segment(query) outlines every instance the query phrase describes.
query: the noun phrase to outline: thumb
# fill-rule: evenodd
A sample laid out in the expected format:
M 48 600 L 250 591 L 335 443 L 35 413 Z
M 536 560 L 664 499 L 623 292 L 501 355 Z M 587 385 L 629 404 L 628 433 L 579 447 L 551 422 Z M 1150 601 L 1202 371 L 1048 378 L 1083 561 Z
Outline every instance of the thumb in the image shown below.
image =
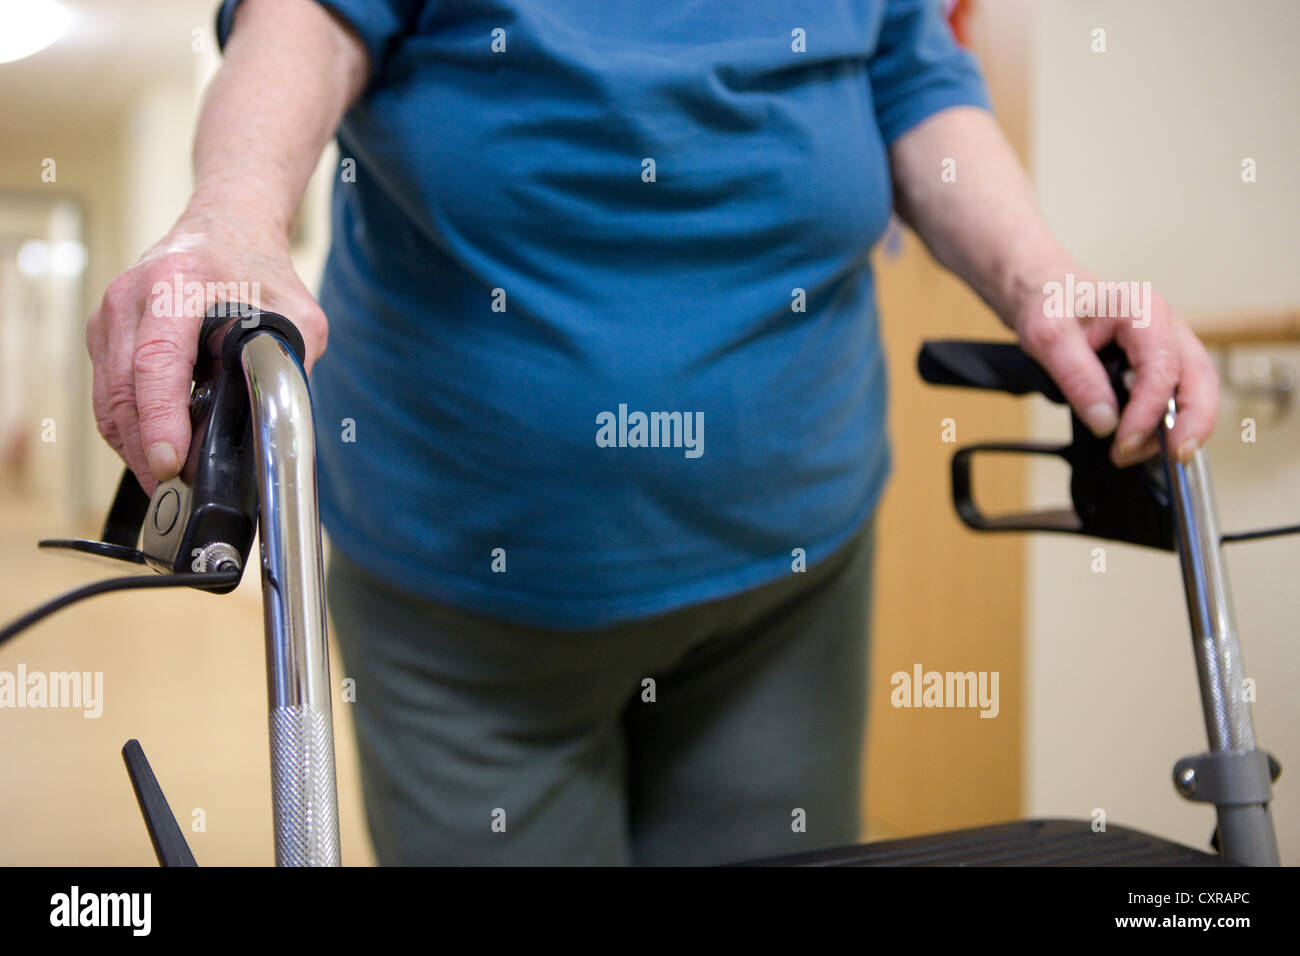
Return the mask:
M 147 311 L 138 328 L 134 361 L 134 375 L 139 424 L 139 440 L 151 472 L 160 482 L 178 474 L 185 459 L 191 437 L 190 412 L 190 397 L 199 328 L 199 322 L 185 318 L 158 317 Z

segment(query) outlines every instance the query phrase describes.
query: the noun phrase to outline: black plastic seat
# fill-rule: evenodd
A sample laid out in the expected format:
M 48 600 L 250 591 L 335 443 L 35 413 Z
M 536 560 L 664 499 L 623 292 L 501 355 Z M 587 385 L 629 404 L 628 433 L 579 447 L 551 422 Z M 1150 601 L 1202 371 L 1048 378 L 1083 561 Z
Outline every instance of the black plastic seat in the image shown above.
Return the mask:
M 1089 820 L 1046 819 L 1015 822 L 755 861 L 743 865 L 770 866 L 1115 866 L 1229 866 L 1220 856 L 1191 848 L 1121 826 L 1108 825 L 1104 832 L 1094 832 Z

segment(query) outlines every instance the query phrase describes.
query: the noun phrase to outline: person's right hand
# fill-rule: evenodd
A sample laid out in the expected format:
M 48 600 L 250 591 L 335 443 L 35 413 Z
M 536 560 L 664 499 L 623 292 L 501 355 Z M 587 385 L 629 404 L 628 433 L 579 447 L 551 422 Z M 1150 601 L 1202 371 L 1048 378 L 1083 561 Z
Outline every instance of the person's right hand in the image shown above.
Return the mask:
M 184 216 L 167 236 L 111 282 L 87 323 L 86 340 L 93 366 L 93 402 L 98 431 L 130 467 L 146 492 L 151 495 L 157 483 L 175 476 L 185 460 L 191 437 L 189 410 L 193 370 L 203 316 L 187 308 L 176 314 L 177 282 L 181 282 L 179 301 L 186 302 L 185 283 L 202 282 L 204 290 L 241 282 L 259 291 L 258 301 L 247 303 L 285 315 L 299 328 L 305 341 L 307 371 L 324 350 L 327 337 L 327 319 L 292 267 L 286 238 L 236 224 L 215 213 Z M 205 300 L 203 312 L 216 300 Z

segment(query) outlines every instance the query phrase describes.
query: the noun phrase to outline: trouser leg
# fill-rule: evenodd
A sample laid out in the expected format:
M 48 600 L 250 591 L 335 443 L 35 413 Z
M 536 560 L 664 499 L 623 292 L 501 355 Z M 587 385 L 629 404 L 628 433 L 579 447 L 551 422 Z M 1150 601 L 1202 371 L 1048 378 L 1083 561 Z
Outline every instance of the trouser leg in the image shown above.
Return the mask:
M 731 602 L 722 630 L 692 649 L 681 661 L 657 676 L 656 703 L 631 702 L 626 713 L 631 771 L 630 818 L 634 862 L 647 864 L 726 863 L 813 850 L 858 842 L 868 677 L 868 640 L 872 538 L 869 530 L 844 552 L 804 575 Z

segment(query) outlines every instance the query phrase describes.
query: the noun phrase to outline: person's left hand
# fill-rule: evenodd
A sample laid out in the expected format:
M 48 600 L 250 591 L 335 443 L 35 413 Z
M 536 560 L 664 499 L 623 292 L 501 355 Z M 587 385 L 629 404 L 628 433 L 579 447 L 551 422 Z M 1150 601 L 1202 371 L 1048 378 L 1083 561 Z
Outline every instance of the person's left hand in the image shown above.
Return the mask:
M 1182 318 L 1157 293 L 1141 294 L 1140 309 L 1098 309 L 1105 292 L 1093 296 L 1092 308 L 1060 309 L 1062 297 L 1044 292 L 1045 283 L 1028 289 L 1007 321 L 1018 336 L 1021 348 L 1047 370 L 1078 415 L 1100 437 L 1115 432 L 1111 455 L 1117 467 L 1127 467 L 1152 457 L 1160 448 L 1156 430 L 1171 397 L 1177 398 L 1177 419 L 1167 441 L 1170 454 L 1184 463 L 1208 440 L 1217 419 L 1219 399 L 1218 375 L 1208 353 Z M 1118 417 L 1117 400 L 1096 352 L 1112 340 L 1122 348 L 1137 375 L 1124 414 Z M 1104 289 L 1091 274 L 1073 269 L 1075 289 L 1091 281 L 1094 290 Z M 1059 271 L 1046 281 L 1065 284 L 1065 271 Z M 1124 311 L 1127 317 L 1110 315 L 1112 311 Z

